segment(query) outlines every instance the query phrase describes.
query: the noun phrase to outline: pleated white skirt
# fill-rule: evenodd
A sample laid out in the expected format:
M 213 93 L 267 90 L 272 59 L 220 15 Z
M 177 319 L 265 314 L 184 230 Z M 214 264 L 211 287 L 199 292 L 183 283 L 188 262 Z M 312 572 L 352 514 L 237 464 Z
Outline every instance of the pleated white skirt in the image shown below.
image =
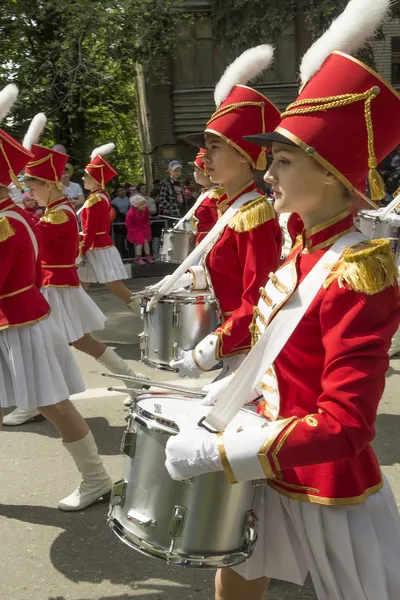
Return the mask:
M 302 585 L 309 571 L 319 600 L 398 600 L 400 596 L 400 520 L 396 503 L 389 485 L 385 478 L 383 489 L 369 497 L 364 503 L 348 506 L 327 506 L 293 500 L 278 493 L 267 485 L 256 492 L 255 512 L 259 518 L 259 535 L 253 555 L 248 561 L 233 568 L 246 579 L 254 579 L 265 576 Z
M 83 264 L 78 266 L 78 274 L 81 281 L 91 283 L 105 283 L 129 278 L 120 255 L 117 249 L 113 246 L 108 248 L 89 250 L 86 253 L 86 260 Z
M 81 338 L 84 334 L 104 329 L 106 317 L 96 304 L 84 290 L 80 285 L 78 288 L 47 287 L 42 289 L 42 293 L 48 302 L 51 308 L 51 313 L 49 319 L 53 320 L 66 339 L 69 344 Z
M 38 323 L 10 328 L 0 332 L 0 407 L 34 408 L 40 406 L 54 405 L 61 401 L 69 398 L 72 394 L 79 393 L 85 390 L 85 385 L 76 362 L 65 338 L 52 320 L 47 317 Z

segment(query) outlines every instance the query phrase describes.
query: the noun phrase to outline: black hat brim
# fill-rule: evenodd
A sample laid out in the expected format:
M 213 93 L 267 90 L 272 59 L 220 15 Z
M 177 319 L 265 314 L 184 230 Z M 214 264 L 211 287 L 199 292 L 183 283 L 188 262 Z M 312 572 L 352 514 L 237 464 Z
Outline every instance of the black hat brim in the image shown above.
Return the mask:
M 243 136 L 243 139 L 247 141 L 256 145 L 265 147 L 270 148 L 272 143 L 276 142 L 293 146 L 297 146 L 296 144 L 283 135 L 275 131 L 251 136 Z
M 205 136 L 204 132 L 198 132 L 200 133 L 196 133 L 185 135 L 184 140 L 189 144 L 198 148 L 203 148 L 205 143 Z

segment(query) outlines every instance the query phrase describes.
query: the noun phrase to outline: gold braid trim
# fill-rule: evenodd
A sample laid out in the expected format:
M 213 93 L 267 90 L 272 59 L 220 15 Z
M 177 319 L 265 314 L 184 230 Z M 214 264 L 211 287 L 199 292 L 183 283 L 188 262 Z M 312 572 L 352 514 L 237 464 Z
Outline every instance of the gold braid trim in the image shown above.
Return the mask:
M 337 280 L 339 287 L 343 287 L 345 282 L 354 291 L 371 295 L 377 294 L 387 288 L 396 284 L 398 274 L 396 264 L 390 248 L 390 241 L 383 239 L 375 239 L 362 242 L 344 251 L 342 256 L 334 267 L 330 275 L 324 283 L 324 287 L 328 288 L 333 281 Z
M 264 195 L 242 206 L 241 206 L 235 215 L 229 221 L 228 226 L 235 231 L 239 233 L 250 231 L 256 228 L 266 222 L 275 218 L 275 212 L 273 207 L 266 199 Z
M 102 200 L 99 196 L 95 195 L 94 195 L 92 196 L 91 196 L 85 201 L 84 208 L 89 208 L 96 204 L 97 203 L 102 201 Z
M 14 235 L 15 235 L 15 232 L 9 221 L 7 217 L 2 217 L 4 218 L 0 218 L 0 242 L 4 242 L 5 241 Z
M 40 220 L 41 222 L 50 223 L 56 225 L 65 223 L 68 221 L 68 217 L 64 211 L 63 210 L 51 209 L 53 210 L 46 211 L 44 215 L 42 216 Z

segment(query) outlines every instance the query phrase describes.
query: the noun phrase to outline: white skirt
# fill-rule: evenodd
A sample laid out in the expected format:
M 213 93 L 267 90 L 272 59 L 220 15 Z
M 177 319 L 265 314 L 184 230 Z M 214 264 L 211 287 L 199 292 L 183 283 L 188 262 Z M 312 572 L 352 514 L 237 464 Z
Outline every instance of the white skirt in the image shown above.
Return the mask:
M 302 585 L 309 571 L 319 600 L 398 600 L 400 596 L 400 520 L 397 506 L 388 482 L 384 478 L 384 487 L 362 503 L 349 506 L 327 506 L 293 500 L 280 494 L 267 485 L 257 490 L 255 512 L 259 518 L 259 535 L 253 555 L 247 562 L 237 566 L 233 569 L 248 580 L 265 576 Z
M 81 281 L 88 283 L 104 283 L 123 280 L 128 278 L 126 270 L 118 250 L 113 246 L 108 248 L 88 250 L 86 253 L 86 261 L 82 264 L 78 266 L 78 274 Z
M 84 290 L 80 285 L 78 288 L 47 287 L 42 289 L 42 293 L 48 302 L 51 308 L 51 313 L 49 319 L 53 320 L 66 339 L 69 344 L 81 338 L 84 334 L 104 329 L 106 317 L 96 304 Z
M 36 323 L 7 329 L 0 331 L 0 407 L 7 407 L 16 406 L 20 408 L 32 408 L 56 404 L 61 401 L 69 398 L 71 394 L 79 393 L 85 390 L 85 385 L 77 364 L 67 343 L 62 333 L 51 319 L 46 318 Z

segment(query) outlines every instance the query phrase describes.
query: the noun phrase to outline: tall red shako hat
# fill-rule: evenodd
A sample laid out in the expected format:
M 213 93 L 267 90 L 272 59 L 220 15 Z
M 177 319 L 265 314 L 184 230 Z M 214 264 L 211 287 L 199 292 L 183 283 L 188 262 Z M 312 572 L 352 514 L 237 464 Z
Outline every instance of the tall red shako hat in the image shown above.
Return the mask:
M 187 163 L 190 165 L 195 166 L 202 171 L 204 175 L 208 175 L 207 169 L 207 165 L 204 162 L 204 157 L 206 153 L 206 151 L 204 148 L 200 148 L 200 149 L 195 158 L 194 161 Z
M 12 183 L 19 188 L 21 188 L 17 176 L 25 166 L 33 157 L 32 153 L 27 150 L 7 133 L 0 129 L 0 185 L 7 187 Z M 7 115 L 16 101 L 18 96 L 18 89 L 15 85 L 11 84 L 3 89 L 0 93 L 0 121 L 2 121 Z
M 217 109 L 206 125 L 205 131 L 200 134 L 192 134 L 186 137 L 188 142 L 200 147 L 204 145 L 204 134 L 215 134 L 237 149 L 241 154 L 245 156 L 253 168 L 260 169 L 266 169 L 266 148 L 257 148 L 242 137 L 266 131 L 276 127 L 280 120 L 280 112 L 264 95 L 245 84 L 258 76 L 271 65 L 273 58 L 273 47 L 269 45 L 261 45 L 245 51 L 225 71 L 215 89 L 214 98 Z
M 371 38 L 390 10 L 391 0 L 351 0 L 344 11 L 331 25 L 324 35 L 315 42 L 303 58 L 300 71 L 302 84 L 298 98 L 281 115 L 282 120 L 273 133 L 246 138 L 260 145 L 275 141 L 299 146 L 337 177 L 347 189 L 363 195 L 360 183 L 368 176 L 371 200 L 381 200 L 385 195 L 384 184 L 375 167 L 400 143 L 400 120 L 392 117 L 400 113 L 400 95 L 378 74 L 366 65 L 348 54 L 357 50 Z
M 39 145 L 37 143 L 46 126 L 47 119 L 43 113 L 38 113 L 32 120 L 23 141 L 23 146 L 32 152 L 35 158 L 27 164 L 25 171 L 25 179 L 32 178 L 38 179 L 42 181 L 49 181 L 55 183 L 58 189 L 62 189 L 61 179 L 67 162 L 69 158 L 67 154 Z
M 117 175 L 117 171 L 103 158 L 115 150 L 115 143 L 109 143 L 94 149 L 91 154 L 91 162 L 86 166 L 85 171 L 94 178 L 97 183 L 103 188 L 109 181 Z

